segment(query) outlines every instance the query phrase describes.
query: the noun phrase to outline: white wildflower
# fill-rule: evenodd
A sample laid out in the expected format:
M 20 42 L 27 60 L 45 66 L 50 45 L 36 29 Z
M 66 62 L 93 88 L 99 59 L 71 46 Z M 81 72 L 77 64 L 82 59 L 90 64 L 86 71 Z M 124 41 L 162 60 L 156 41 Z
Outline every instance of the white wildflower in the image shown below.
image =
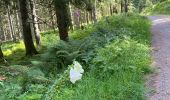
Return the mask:
M 79 63 L 80 62 L 75 61 L 73 62 L 74 66 L 74 69 L 79 72 L 82 73 L 84 73 L 84 71 L 82 67 Z
M 74 61 L 73 64 L 74 64 L 72 68 L 71 66 L 70 73 L 70 81 L 74 84 L 76 81 L 81 79 L 82 77 L 82 73 L 85 71 L 81 68 L 83 67 L 76 61 Z

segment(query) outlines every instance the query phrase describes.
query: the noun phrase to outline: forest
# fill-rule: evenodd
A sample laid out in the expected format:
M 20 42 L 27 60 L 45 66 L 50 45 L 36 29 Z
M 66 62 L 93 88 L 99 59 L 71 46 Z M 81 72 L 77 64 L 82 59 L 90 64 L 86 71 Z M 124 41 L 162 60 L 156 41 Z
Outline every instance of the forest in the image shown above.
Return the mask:
M 151 60 L 151 30 L 152 23 L 146 16 L 162 14 L 165 15 L 170 15 L 170 0 L 0 0 L 0 100 L 146 100 L 146 94 L 152 90 L 147 89 L 145 84 L 146 76 L 153 72 L 154 69 L 150 68 Z

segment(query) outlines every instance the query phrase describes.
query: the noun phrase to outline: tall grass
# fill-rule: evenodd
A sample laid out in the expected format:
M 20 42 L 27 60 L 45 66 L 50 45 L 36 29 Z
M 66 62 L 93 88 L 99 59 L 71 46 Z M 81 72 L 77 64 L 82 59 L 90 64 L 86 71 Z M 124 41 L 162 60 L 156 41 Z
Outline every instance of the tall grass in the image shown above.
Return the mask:
M 101 46 L 96 47 L 95 51 L 95 55 L 92 60 L 86 63 L 84 67 L 86 70 L 82 80 L 72 85 L 70 82 L 66 81 L 58 88 L 58 84 L 54 84 L 52 88 L 57 88 L 55 89 L 50 89 L 48 93 L 46 98 L 50 99 L 49 98 L 57 100 L 145 100 L 145 94 L 144 81 L 143 81 L 145 74 L 149 72 L 150 70 L 149 66 L 150 62 L 150 22 L 144 17 L 138 15 L 131 14 L 121 15 L 105 18 L 96 24 L 95 27 L 98 31 L 106 35 L 106 42 L 100 42 L 105 44 Z M 111 34 L 108 38 L 106 33 Z M 50 98 L 49 95 L 53 95 Z M 88 66 L 88 71 L 86 68 Z M 56 83 L 58 80 L 56 78 Z M 92 38 L 95 40 L 95 37 Z M 66 80 L 68 79 L 66 76 Z

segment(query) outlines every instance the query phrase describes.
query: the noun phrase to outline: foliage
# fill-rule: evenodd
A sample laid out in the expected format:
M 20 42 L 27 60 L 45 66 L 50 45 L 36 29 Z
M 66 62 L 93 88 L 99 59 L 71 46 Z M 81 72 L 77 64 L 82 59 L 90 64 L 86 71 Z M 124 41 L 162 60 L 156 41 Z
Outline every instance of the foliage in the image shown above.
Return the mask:
M 158 3 L 152 6 L 147 8 L 143 13 L 146 14 L 164 14 L 169 15 L 170 13 L 170 1 L 169 0 L 165 0 L 165 1 Z
M 45 92 L 46 88 L 45 86 L 51 82 L 51 80 L 45 77 L 44 73 L 38 68 L 31 67 L 40 63 L 35 61 L 38 59 L 39 59 L 40 55 L 35 56 L 31 57 L 25 57 L 23 56 L 25 52 L 24 51 L 24 43 L 20 41 L 19 41 L 15 43 L 11 42 L 3 43 L 2 47 L 4 55 L 8 62 L 9 62 L 10 66 L 7 67 L 5 66 L 1 63 L 0 71 L 0 75 L 5 75 L 7 78 L 8 76 L 7 81 L 1 82 L 0 83 L 0 95 L 1 93 L 0 98 L 3 100 L 7 100 L 5 99 L 12 100 L 17 99 L 21 100 L 25 100 L 36 99 L 41 98 L 42 94 Z M 40 34 L 42 34 L 43 46 L 42 50 L 39 52 L 43 52 L 45 51 L 47 47 L 46 46 L 57 41 L 58 40 L 53 37 L 57 37 L 53 31 L 48 31 L 50 32 L 44 32 Z M 34 89 L 32 87 L 30 90 L 30 86 L 34 86 L 32 85 L 35 84 Z M 42 92 L 38 90 L 43 90 Z M 40 86 L 38 85 L 41 84 Z
M 41 68 L 48 73 L 50 72 L 54 74 L 57 74 L 56 71 L 67 66 L 72 63 L 73 60 L 76 59 L 84 63 L 90 62 L 95 55 L 95 49 L 101 47 L 117 38 L 122 38 L 133 35 L 137 31 L 138 33 L 138 28 L 140 28 L 142 24 L 138 24 L 141 23 L 145 24 L 146 22 L 147 21 L 139 20 L 138 19 L 139 15 L 134 15 L 128 14 L 130 15 L 122 15 L 114 17 L 109 17 L 111 18 L 106 17 L 104 18 L 99 22 L 91 28 L 91 27 L 87 30 L 81 31 L 83 32 L 77 33 L 80 31 L 75 32 L 72 36 L 72 37 L 77 40 L 71 40 L 68 42 L 61 41 L 54 45 L 49 48 L 48 52 L 43 55 L 42 58 L 43 65 Z M 134 36 L 134 38 L 139 39 L 140 42 L 140 37 Z M 135 29 L 132 28 L 132 27 L 135 23 L 136 27 Z M 120 20 L 124 20 L 122 23 L 118 21 Z M 124 18 L 124 16 L 126 17 L 130 17 L 128 19 Z M 142 29 L 143 33 L 145 33 L 144 29 L 143 31 Z M 142 41 L 148 42 L 146 41 L 142 39 Z M 86 34 L 81 34 L 84 32 Z M 142 18 L 140 19 L 144 19 L 146 18 Z M 76 34 L 76 38 L 75 36 L 74 34 Z M 134 31 L 132 32 L 131 32 L 132 30 Z M 133 18 L 133 22 L 132 20 Z
M 5 71 L 6 72 L 1 74 L 3 74 L 7 77 L 8 77 L 6 81 L 0 83 L 3 83 L 0 85 L 1 91 L 0 90 L 1 95 L 0 96 L 2 100 L 7 100 L 5 99 L 12 100 L 16 99 L 23 100 L 33 100 L 29 98 L 34 98 L 34 99 L 42 96 L 45 91 L 46 93 L 46 89 L 47 90 L 45 86 L 50 83 L 50 80 L 46 78 L 45 77 L 41 70 L 37 68 L 31 67 L 33 68 L 26 67 L 28 66 L 17 65 L 13 65 L 8 67 L 3 67 L 3 71 Z M 40 84 L 42 85 L 39 85 Z M 42 91 L 39 91 L 40 90 Z M 26 98 L 28 99 L 25 99 Z
M 54 38 L 55 34 L 51 31 L 42 33 L 43 44 L 43 48 L 41 52 L 45 52 L 45 54 L 35 56 L 31 58 L 29 57 L 22 57 L 20 53 L 25 53 L 18 50 L 23 47 L 23 43 L 21 42 L 13 44 L 12 43 L 6 44 L 2 46 L 4 52 L 11 52 L 8 56 L 7 53 L 5 53 L 7 59 L 10 63 L 15 64 L 8 67 L 0 67 L 5 72 L 0 72 L 2 74 L 8 76 L 10 81 L 0 83 L 0 86 L 3 87 L 1 92 L 3 98 L 9 96 L 8 99 L 31 100 L 35 100 L 44 99 L 48 100 L 52 99 L 63 100 L 72 99 L 76 100 L 97 99 L 113 99 L 117 100 L 124 99 L 144 99 L 144 92 L 143 77 L 149 70 L 148 66 L 150 62 L 149 50 L 150 42 L 150 36 L 149 32 L 150 26 L 150 22 L 144 17 L 134 14 L 129 13 L 125 14 L 116 15 L 111 17 L 104 17 L 98 22 L 93 25 L 86 26 L 83 30 L 70 31 L 70 36 L 71 38 L 69 42 L 60 41 Z M 85 73 L 82 78 L 82 80 L 73 85 L 68 79 L 68 74 L 69 69 L 68 65 L 72 64 L 74 58 L 81 63 L 85 71 Z M 13 56 L 17 59 L 12 59 Z M 45 47 L 46 44 L 49 47 Z
M 11 100 L 13 100 L 17 98 L 15 97 L 21 93 L 21 91 L 22 87 L 18 84 L 10 83 L 4 83 L 4 85 L 0 86 L 0 94 L 1 100 L 8 100 L 6 99 Z
M 30 84 L 32 85 L 28 86 L 28 88 L 27 92 L 26 92 L 18 97 L 17 99 L 20 100 L 40 100 L 42 97 L 43 93 L 47 91 L 47 89 L 44 85 L 34 84 Z
M 43 47 L 49 46 L 50 45 L 56 43 L 59 39 L 56 33 L 58 33 L 58 32 L 53 30 L 49 30 L 45 32 L 42 32 L 41 34 Z
M 153 2 L 153 0 L 132 0 L 132 2 L 134 6 L 136 9 L 134 10 L 138 10 L 136 11 L 140 12 L 147 7 L 152 6 Z
M 58 87 L 58 84 L 54 83 L 53 88 L 49 88 L 50 93 L 48 92 L 49 95 L 46 95 L 46 98 L 51 99 L 55 97 L 56 100 L 78 100 L 97 99 L 101 100 L 106 99 L 113 99 L 117 100 L 124 99 L 131 100 L 133 99 L 140 100 L 144 99 L 144 91 L 143 76 L 151 70 L 149 70 L 150 58 L 149 50 L 150 42 L 150 24 L 147 19 L 138 15 L 128 14 L 126 15 L 122 15 L 111 17 L 107 17 L 94 26 L 97 31 L 89 34 L 88 38 L 91 37 L 93 38 L 93 46 L 94 46 L 93 50 L 94 54 L 88 62 L 84 64 L 87 68 L 85 72 L 87 73 L 80 82 L 75 85 L 69 84 L 69 81 L 64 81 L 61 86 Z M 61 76 L 63 80 L 68 78 L 63 76 L 65 75 Z M 56 82 L 59 82 L 57 77 Z M 86 57 L 88 54 L 86 52 Z M 82 60 L 79 61 L 83 62 Z M 92 42 L 87 42 L 90 43 Z
M 98 51 L 98 55 L 95 57 L 93 62 L 95 67 L 96 66 L 98 67 L 94 69 L 100 71 L 96 73 L 96 74 L 100 73 L 101 75 L 105 73 L 105 74 L 109 72 L 111 73 L 109 74 L 115 73 L 119 73 L 119 72 L 123 73 L 125 71 L 131 71 L 131 69 L 140 70 L 143 72 L 145 72 L 145 70 L 143 69 L 147 69 L 149 63 L 148 62 L 149 60 L 145 58 L 149 58 L 148 55 L 148 47 L 137 42 L 129 39 L 124 39 L 126 40 L 121 40 L 116 42 L 116 43 L 111 44 L 102 49 Z M 144 68 L 140 68 L 140 67 L 144 67 Z M 127 59 L 130 58 L 132 59 Z M 123 66 L 122 64 L 123 62 Z M 113 56 L 110 56 L 111 55 Z
M 34 60 L 38 59 L 40 55 L 37 55 L 33 57 L 26 57 L 22 55 L 25 55 L 24 47 L 24 43 L 21 41 L 19 41 L 14 43 L 12 42 L 7 42 L 2 44 L 2 48 L 4 55 L 6 59 L 10 64 L 21 65 L 30 65 L 32 60 Z M 57 42 L 58 38 L 56 34 L 56 32 L 50 30 L 47 32 L 42 32 L 41 34 L 43 43 L 42 41 L 42 43 L 43 45 L 41 50 L 38 51 L 41 53 L 46 52 L 44 51 L 48 48 L 46 47 Z

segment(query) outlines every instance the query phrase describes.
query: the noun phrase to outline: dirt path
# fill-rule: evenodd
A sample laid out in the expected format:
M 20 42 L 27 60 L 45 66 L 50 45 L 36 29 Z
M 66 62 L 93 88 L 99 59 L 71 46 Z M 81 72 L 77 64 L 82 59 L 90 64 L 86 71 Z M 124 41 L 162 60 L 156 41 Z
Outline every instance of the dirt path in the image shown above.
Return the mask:
M 158 72 L 152 75 L 149 82 L 148 82 L 153 89 L 154 87 L 155 92 L 148 98 L 151 100 L 170 100 L 170 17 L 161 15 L 159 16 L 150 16 L 149 18 L 152 22 L 153 25 L 152 30 L 152 49 L 153 47 L 152 53 L 153 61 L 153 65 L 158 71 Z

